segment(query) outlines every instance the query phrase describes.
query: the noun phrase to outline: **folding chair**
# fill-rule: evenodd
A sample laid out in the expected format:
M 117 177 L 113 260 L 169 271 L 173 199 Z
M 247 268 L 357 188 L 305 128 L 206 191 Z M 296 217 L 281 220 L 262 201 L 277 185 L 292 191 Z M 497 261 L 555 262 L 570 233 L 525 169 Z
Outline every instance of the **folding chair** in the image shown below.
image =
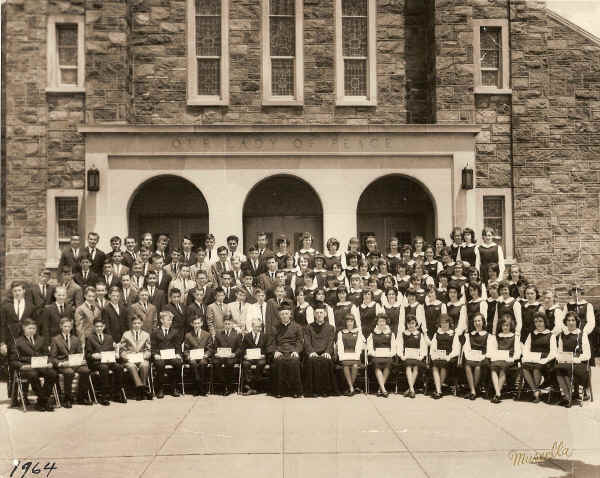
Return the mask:
M 95 389 L 95 387 L 93 381 L 93 377 L 99 377 L 101 373 L 97 370 L 91 370 L 89 375 L 88 376 L 89 383 L 90 389 L 92 393 L 94 403 L 98 404 L 97 395 Z M 125 390 L 123 386 L 121 386 L 120 390 L 120 394 L 121 392 L 123 398 L 127 401 L 127 396 L 125 392 Z M 113 375 L 113 374 L 112 370 L 109 370 L 109 375 Z
M 211 373 L 210 390 L 209 392 L 211 395 L 214 394 L 214 385 L 225 387 L 226 386 L 234 386 L 238 394 L 240 394 L 240 388 L 241 370 L 242 366 L 241 365 L 241 361 L 238 360 L 233 366 L 234 370 L 233 371 L 232 381 L 230 384 L 226 384 L 223 382 L 216 380 L 215 377 L 216 375 L 214 371 L 215 367 L 213 363 L 213 369 Z
M 127 386 L 125 386 L 126 379 L 128 385 L 133 386 L 134 382 L 128 369 L 126 365 L 122 363 L 122 373 L 124 377 L 122 390 L 126 399 L 128 398 L 127 393 Z M 147 391 L 154 395 L 150 376 L 151 374 L 149 369 L 148 376 L 146 380 L 146 385 Z M 129 377 L 129 379 L 124 378 Z
M 24 386 L 28 385 L 28 380 L 22 377 L 19 369 L 15 369 L 12 375 L 12 383 L 11 381 L 12 389 L 10 395 L 11 399 L 15 397 L 16 392 L 16 397 L 21 403 L 24 412 L 27 412 L 26 397 L 24 391 Z M 60 400 L 56 383 L 52 387 L 52 395 L 55 401 L 56 407 L 61 407 Z
M 150 361 L 150 366 L 149 377 L 151 381 L 152 394 L 155 396 L 155 389 L 154 382 L 155 378 L 154 377 L 155 373 L 159 372 L 155 372 L 155 368 L 152 361 L 151 363 Z M 173 365 L 169 364 L 166 364 L 164 368 L 166 375 L 166 371 L 174 369 Z M 183 365 L 182 363 L 181 370 L 177 374 L 179 377 L 182 373 L 183 369 Z M 175 383 L 177 383 L 177 380 L 175 380 Z M 164 384 L 164 379 L 163 382 Z
M 187 362 L 183 362 L 181 369 L 181 383 L 182 395 L 185 395 L 185 388 L 186 384 L 185 377 L 185 371 L 191 371 L 191 365 Z M 213 367 L 212 362 L 209 361 L 207 364 L 208 379 L 206 380 L 205 385 L 207 385 L 210 392 L 212 382 L 213 372 Z M 188 383 L 192 384 L 193 382 L 192 380 L 188 380 Z

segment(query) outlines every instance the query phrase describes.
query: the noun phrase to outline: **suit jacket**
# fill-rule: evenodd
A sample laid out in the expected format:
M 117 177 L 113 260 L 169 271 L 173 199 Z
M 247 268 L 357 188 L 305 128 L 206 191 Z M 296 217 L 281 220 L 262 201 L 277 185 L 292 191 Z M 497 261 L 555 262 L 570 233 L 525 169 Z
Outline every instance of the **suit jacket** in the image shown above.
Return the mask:
M 63 249 L 59 261 L 57 268 L 59 272 L 62 271 L 62 266 L 70 266 L 74 273 L 80 271 L 80 262 L 81 258 L 85 255 L 85 248 L 80 247 L 77 256 L 75 256 L 72 249 L 70 245 Z
M 157 311 L 162 311 L 163 307 L 167 304 L 167 300 L 166 296 L 165 291 L 155 287 L 154 292 L 149 298 L 149 302 L 151 303 L 156 307 Z
M 50 285 L 46 285 L 46 292 L 43 296 L 38 282 L 27 289 L 25 296 L 25 300 L 33 304 L 34 312 L 34 318 L 37 320 L 43 313 L 45 306 L 51 304 L 55 299 L 54 297 L 55 287 Z M 42 323 L 39 320 L 38 323 Z
M 108 278 L 103 274 L 98 277 L 97 282 L 97 283 L 101 282 L 106 283 L 107 292 L 109 292 L 111 287 L 117 287 L 121 288 L 122 284 L 121 283 L 120 277 L 116 275 L 117 274 L 113 272 Z
M 264 332 L 260 333 L 258 343 L 255 343 L 253 335 L 253 332 L 249 332 L 243 336 L 241 347 L 241 353 L 244 357 L 247 349 L 254 348 L 260 348 L 263 355 L 266 355 L 268 346 L 268 337 Z
M 191 266 L 195 264 L 197 256 L 195 252 L 190 252 L 190 254 L 189 258 L 186 259 L 185 255 L 185 251 L 182 255 L 181 261 L 186 265 Z
M 125 358 L 130 353 L 144 352 L 144 358 L 149 359 L 151 350 L 151 341 L 150 334 L 142 329 L 139 334 L 139 339 L 135 340 L 135 333 L 131 330 L 127 330 L 123 332 L 120 342 L 119 353 L 121 358 Z
M 85 302 L 75 310 L 75 329 L 78 336 L 82 342 L 85 341 L 86 337 L 94 331 L 93 323 L 95 318 L 101 317 L 102 311 L 98 306 L 94 305 L 93 309 Z
M 225 293 L 224 303 L 228 304 L 236 301 L 237 297 L 237 288 L 235 287 L 229 287 L 228 290 L 224 289 Z
M 232 269 L 228 261 L 227 261 L 223 264 L 220 260 L 218 261 L 212 265 L 212 271 L 213 275 L 217 282 L 219 286 L 222 286 L 222 280 L 221 276 L 224 272 L 228 272 Z
M 122 263 L 121 263 L 119 272 L 117 274 L 117 267 L 114 263 L 113 266 L 113 275 L 117 276 L 119 280 L 119 284 L 122 276 L 129 273 L 130 270 L 129 267 Z
M 102 274 L 103 270 L 104 263 L 106 259 L 106 254 L 100 249 L 96 248 L 93 257 L 88 247 L 87 246 L 84 250 L 85 255 L 90 259 L 91 263 L 90 269 L 98 276 Z
M 23 336 L 16 338 L 15 341 L 14 346 L 10 348 L 9 361 L 12 367 L 20 368 L 24 365 L 31 365 L 31 357 L 36 356 L 49 356 L 49 343 L 43 336 L 35 335 L 34 338 L 34 346 Z
M 240 311 L 240 303 L 236 302 L 228 304 L 229 311 L 232 318 L 238 331 L 246 330 L 247 315 L 251 305 L 246 303 L 242 303 Z
M 265 248 L 262 254 L 261 255 L 260 253 L 258 258 L 260 263 L 259 270 L 259 274 L 266 272 L 267 272 L 267 267 L 266 263 L 267 259 L 274 256 L 274 252 L 268 248 Z
M 169 303 L 163 306 L 162 311 L 168 311 L 173 314 L 173 318 L 172 327 L 176 328 L 183 334 L 184 334 L 185 330 L 186 318 L 186 306 L 180 303 L 181 313 L 173 303 Z M 183 335 L 182 336 L 183 341 Z
M 24 308 L 20 320 L 14 308 L 14 304 L 13 299 L 4 303 L 0 308 L 0 343 L 4 343 L 9 345 L 12 341 L 12 337 L 16 337 L 22 334 L 22 329 L 21 324 L 24 319 L 34 317 L 34 308 L 33 304 L 24 299 Z
M 160 350 L 174 348 L 176 354 L 181 354 L 182 335 L 179 330 L 173 327 L 169 329 L 168 335 L 165 335 L 161 326 L 151 333 L 151 348 L 152 354 L 159 354 Z
M 260 274 L 258 279 L 259 287 L 263 289 L 265 293 L 270 290 L 272 294 L 271 288 L 272 289 L 279 283 L 275 277 L 271 278 L 269 273 L 265 271 L 265 273 Z
M 131 277 L 132 287 L 134 287 L 139 290 L 140 289 L 146 286 L 146 278 L 143 274 L 137 277 L 133 274 L 129 277 Z
M 157 287 L 162 290 L 166 292 L 168 291 L 168 287 L 171 280 L 171 277 L 167 271 L 163 269 L 162 274 L 159 281 L 158 274 L 157 275 Z
M 205 286 L 205 292 L 203 300 L 204 304 L 208 306 L 208 305 L 212 304 L 215 300 L 215 296 L 214 289 L 208 286 Z M 189 291 L 187 296 L 186 305 L 190 305 L 195 300 L 194 295 L 196 287 Z
M 128 306 L 132 305 L 138 301 L 138 293 L 137 289 L 133 287 L 133 285 L 128 288 L 127 290 L 127 296 L 126 300 L 124 296 L 125 294 L 125 289 L 121 288 L 121 297 L 120 302 Z
M 229 271 L 231 272 L 232 280 L 232 284 L 236 287 L 240 287 L 242 286 L 243 268 L 238 271 L 233 270 Z
M 181 269 L 184 265 L 184 263 L 180 261 L 177 265 L 176 268 L 174 263 L 172 262 L 166 266 L 164 267 L 164 271 L 170 276 L 171 280 L 171 281 L 175 279 L 181 270 Z
M 132 266 L 135 261 L 139 256 L 139 252 L 138 251 L 134 251 L 136 257 L 135 257 L 127 250 L 126 249 L 123 253 L 123 258 L 122 263 L 128 267 L 131 271 Z
M 258 277 L 261 271 L 261 265 L 260 261 L 257 261 L 256 268 L 250 259 L 249 259 L 241 265 L 242 269 L 246 275 L 251 274 L 254 278 L 254 286 L 258 286 Z
M 224 329 L 224 320 L 226 316 L 230 315 L 228 304 L 222 304 L 221 308 L 216 302 L 209 305 L 207 309 L 207 321 L 209 330 L 213 335 L 217 332 Z
M 66 302 L 70 303 L 75 308 L 81 305 L 84 301 L 83 296 L 82 289 L 75 281 L 71 280 L 67 288 L 66 289 L 67 293 L 67 297 Z
M 149 333 L 151 333 L 158 325 L 158 320 L 157 309 L 153 304 L 149 303 L 147 305 L 147 310 L 145 311 L 143 306 L 139 301 L 130 307 L 130 321 L 135 317 L 139 317 L 142 321 L 142 329 Z
M 78 337 L 71 335 L 69 339 L 70 344 L 68 345 L 62 334 L 58 334 L 51 339 L 50 346 L 50 357 L 55 364 L 68 360 L 69 354 L 76 354 L 83 353 L 83 349 L 82 344 Z
M 185 356 L 189 361 L 189 351 L 193 349 L 204 348 L 205 357 L 210 357 L 214 352 L 214 343 L 213 338 L 210 333 L 206 331 L 201 329 L 200 336 L 196 335 L 193 330 L 185 334 L 184 345 L 184 352 Z
M 100 353 L 104 351 L 110 351 L 114 350 L 114 342 L 113 337 L 109 334 L 103 332 L 103 341 L 104 342 L 100 343 L 99 338 L 95 331 L 86 337 L 85 346 L 85 354 L 86 360 L 88 364 L 93 363 L 99 363 L 101 359 L 93 359 L 92 354 L 96 353 Z
M 57 303 L 53 303 L 46 306 L 41 315 L 41 328 L 40 333 L 45 336 L 46 340 L 50 341 L 51 338 L 60 333 L 60 319 L 63 317 L 68 317 L 73 319 L 75 314 L 75 310 L 69 303 L 65 303 L 62 316 L 59 312 Z M 73 328 L 71 334 L 75 335 L 75 329 Z
M 279 316 L 279 305 L 275 299 L 269 299 L 267 302 L 267 307 L 265 319 L 265 332 L 267 335 L 271 335 L 275 333 L 275 330 L 281 323 Z
M 123 333 L 130 328 L 129 323 L 129 309 L 124 305 L 119 305 L 119 314 L 110 302 L 102 311 L 102 318 L 106 326 L 105 331 L 111 335 L 116 343 L 120 342 Z
M 253 287 L 251 292 L 248 288 L 244 287 L 246 286 L 241 286 L 241 289 L 245 291 L 246 295 L 246 302 L 249 304 L 253 304 L 257 302 L 257 301 L 254 295 L 256 291 L 257 290 Z
M 99 280 L 99 276 L 94 272 L 90 270 L 87 275 L 87 279 L 83 277 L 83 271 L 78 272 L 73 275 L 73 279 L 84 291 L 86 287 L 90 286 L 94 287 Z
M 236 354 L 236 358 L 239 357 L 241 344 L 242 340 L 242 335 L 238 333 L 233 329 L 229 332 L 229 336 L 226 335 L 224 330 L 218 331 L 214 339 L 214 345 L 215 351 L 219 348 L 231 348 L 232 353 Z

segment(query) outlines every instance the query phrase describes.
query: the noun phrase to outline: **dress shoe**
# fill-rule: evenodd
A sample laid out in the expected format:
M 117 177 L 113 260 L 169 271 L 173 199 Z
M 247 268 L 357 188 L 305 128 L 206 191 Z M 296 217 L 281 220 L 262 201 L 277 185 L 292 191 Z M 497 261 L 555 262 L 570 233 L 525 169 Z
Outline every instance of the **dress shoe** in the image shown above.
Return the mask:
M 178 397 L 180 396 L 180 392 L 175 388 L 173 388 L 171 395 L 174 397 Z
M 344 393 L 345 396 L 350 396 L 354 395 L 354 392 L 349 390 Z
M 77 403 L 81 405 L 85 405 L 87 406 L 92 405 L 92 401 L 87 397 L 82 397 L 77 400 Z
M 225 388 L 223 395 L 225 396 L 229 396 L 231 393 L 229 389 L 227 388 Z
M 36 403 L 35 408 L 37 410 L 41 412 L 45 412 L 46 410 L 46 408 L 44 404 L 40 403 Z
M 45 408 L 47 412 L 53 412 L 55 408 L 50 402 L 48 402 L 45 404 Z
M 99 398 L 99 403 L 104 406 L 108 406 L 110 405 L 110 401 L 109 400 L 105 398 L 101 398 L 100 400 Z
M 164 394 L 162 390 L 160 390 L 156 393 L 156 397 L 159 399 L 160 399 L 164 398 Z
M 146 391 L 145 396 L 146 399 L 149 400 L 153 400 L 154 397 L 152 392 L 150 391 Z
M 68 409 L 72 408 L 72 401 L 70 400 L 65 400 L 63 406 Z
M 383 399 L 384 398 L 388 398 L 389 396 L 389 392 L 386 391 L 382 392 Z
M 406 390 L 403 395 L 403 396 L 408 398 L 409 396 L 410 398 L 410 390 Z
M 294 395 L 293 393 L 293 398 L 300 398 L 301 395 L 297 393 L 295 393 Z
M 276 398 L 280 399 L 284 397 L 280 394 L 276 394 L 275 397 Z
M 417 396 L 416 395 L 414 391 L 410 391 L 409 396 L 412 400 L 413 399 Z

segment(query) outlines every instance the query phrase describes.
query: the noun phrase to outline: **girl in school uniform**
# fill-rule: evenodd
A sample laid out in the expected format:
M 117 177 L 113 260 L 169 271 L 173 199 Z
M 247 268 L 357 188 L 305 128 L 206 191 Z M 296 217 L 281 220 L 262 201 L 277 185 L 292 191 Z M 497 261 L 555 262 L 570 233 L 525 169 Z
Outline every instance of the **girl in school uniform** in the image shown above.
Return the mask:
M 523 347 L 523 357 L 522 362 L 523 374 L 534 395 L 533 402 L 538 404 L 540 400 L 540 394 L 539 387 L 542 381 L 542 377 L 545 375 L 545 380 L 548 380 L 548 374 L 553 368 L 553 362 L 557 355 L 557 343 L 556 338 L 547 327 L 545 314 L 541 312 L 537 312 L 534 317 L 534 330 L 528 335 Z M 539 359 L 531 356 L 530 353 L 537 353 L 541 354 Z
M 335 328 L 335 320 L 333 308 L 325 302 L 326 294 L 325 289 L 321 288 L 316 289 L 314 294 L 313 305 L 319 303 L 323 303 L 324 308 L 326 313 L 326 321 Z M 309 317 L 307 314 L 307 321 L 310 325 L 314 320 L 314 317 Z
M 414 270 L 415 261 L 412 254 L 413 251 L 411 245 L 407 244 L 406 244 L 401 248 L 402 254 L 402 260 L 407 266 L 407 273 L 411 275 Z
M 336 238 L 332 237 L 327 240 L 326 247 L 326 252 L 324 253 L 325 261 L 325 266 L 328 271 L 333 271 L 333 263 L 339 263 L 341 266 L 342 260 L 342 253 L 339 251 L 340 247 L 340 243 Z
M 534 324 L 534 317 L 540 310 L 542 306 L 538 301 L 539 293 L 537 289 L 534 285 L 531 284 L 527 286 L 525 293 L 526 301 L 522 306 L 521 312 L 522 318 L 521 341 L 524 342 L 535 327 Z
M 346 287 L 346 289 L 349 289 L 349 282 L 348 278 L 344 272 L 340 263 L 334 262 L 332 268 L 332 272 L 336 279 L 339 285 Z
M 490 334 L 490 346 L 487 355 L 490 360 L 491 376 L 495 394 L 491 402 L 497 404 L 501 402 L 501 393 L 506 380 L 506 370 L 513 365 L 521 356 L 521 343 L 516 335 L 514 331 L 514 322 L 510 314 L 506 313 L 500 320 L 501 326 L 501 331 L 495 336 Z M 508 351 L 508 360 L 496 360 L 494 353 L 497 351 Z
M 571 299 L 565 304 L 565 308 L 563 310 L 565 317 L 568 312 L 575 312 L 579 319 L 579 323 L 578 327 L 582 330 L 583 333 L 587 335 L 591 334 L 595 327 L 595 319 L 593 306 L 583 298 L 584 290 L 581 286 L 573 286 L 569 292 Z M 590 344 L 592 351 L 592 355 L 593 357 L 594 348 L 591 342 Z
M 483 242 L 476 247 L 479 255 L 479 266 L 482 282 L 487 284 L 488 274 L 488 270 L 489 264 L 494 263 L 498 264 L 499 270 L 499 277 L 503 277 L 505 268 L 503 251 L 501 246 L 493 241 L 495 234 L 494 229 L 490 227 L 485 227 L 482 232 L 482 238 Z
M 399 328 L 404 329 L 404 310 L 403 301 L 398 299 L 398 293 L 396 289 L 392 288 L 388 288 L 386 291 L 383 303 L 385 313 L 388 319 L 388 323 L 393 333 L 397 336 Z
M 458 227 L 454 227 L 450 235 L 450 243 L 449 247 L 451 254 L 452 261 L 456 261 L 458 254 L 459 248 L 463 241 L 462 234 L 463 233 L 462 228 Z
M 434 258 L 435 252 L 433 246 L 427 245 L 424 249 L 424 254 L 425 258 L 424 265 L 424 272 L 435 281 L 439 274 L 443 269 L 442 263 Z
M 474 267 L 479 269 L 480 261 L 478 253 L 474 230 L 470 228 L 464 228 L 462 235 L 462 242 L 458 250 L 456 261 L 462 261 L 468 267 Z
M 440 262 L 442 262 L 442 252 L 446 247 L 446 243 L 445 239 L 439 237 L 435 239 L 434 244 L 434 259 Z
M 435 287 L 430 287 L 427 292 L 427 295 L 425 299 L 424 311 L 425 317 L 425 328 L 422 330 L 430 341 L 439 327 L 439 321 L 441 316 L 447 314 L 446 305 L 437 299 L 437 293 Z
M 539 309 L 546 314 L 547 324 L 548 328 L 552 331 L 553 335 L 557 336 L 565 329 L 564 318 L 564 313 L 560 305 L 555 302 L 555 293 L 551 290 L 545 290 L 542 295 L 542 307 Z
M 499 280 L 499 273 L 500 273 L 498 264 L 494 263 L 490 263 L 488 267 L 488 279 L 486 283 L 486 288 L 489 288 L 489 284 L 498 282 Z
M 278 265 L 278 269 L 285 269 L 287 266 L 287 261 L 288 257 L 293 257 L 289 250 L 290 241 L 286 237 L 282 235 L 277 239 L 276 244 L 278 249 L 275 253 L 275 257 Z
M 451 318 L 446 314 L 442 314 L 439 321 L 440 323 L 439 327 L 435 332 L 431 341 L 430 348 L 430 355 L 434 382 L 436 390 L 433 394 L 433 399 L 439 399 L 443 397 L 442 389 L 449 374 L 456 371 L 455 370 L 461 346 L 457 335 L 451 326 Z M 439 351 L 444 351 L 444 355 L 438 354 Z
M 467 323 L 467 319 L 466 306 L 461 297 L 461 288 L 455 281 L 450 281 L 448 285 L 448 293 L 449 299 L 446 305 L 447 314 L 450 318 L 450 328 L 454 330 L 458 336 L 462 335 L 464 332 L 464 328 Z
M 309 257 L 309 262 L 311 267 L 314 267 L 314 258 L 318 251 L 312 247 L 313 241 L 313 235 L 309 232 L 304 232 L 302 236 L 302 245 L 300 249 L 296 252 L 295 257 L 297 263 L 299 263 L 299 258 L 304 255 Z
M 295 261 L 294 257 L 291 255 L 287 255 L 285 261 L 285 266 L 282 268 L 285 273 L 286 281 L 286 285 L 292 288 L 292 290 L 295 290 L 296 274 L 298 270 Z
M 451 275 L 450 280 L 458 284 L 463 292 L 466 292 L 463 287 L 468 281 L 468 278 L 464 274 L 465 270 L 464 269 L 464 265 L 462 261 L 457 261 L 454 266 Z
M 387 275 L 383 280 L 383 285 L 381 288 L 384 292 L 391 288 L 397 289 L 395 281 L 392 275 Z M 385 299 L 386 301 L 385 294 L 383 298 L 382 296 L 382 305 L 385 305 Z
M 499 292 L 500 296 L 497 300 L 497 308 L 493 326 L 492 327 L 492 333 L 495 334 L 501 330 L 498 325 L 498 321 L 505 313 L 509 313 L 513 319 L 515 324 L 515 333 L 520 336 L 522 325 L 521 305 L 519 301 L 510 295 L 509 284 L 506 280 L 499 283 Z
M 452 258 L 451 253 L 451 251 L 449 247 L 447 247 L 442 250 L 441 256 L 441 260 L 444 271 L 451 276 L 454 268 L 455 262 Z
M 405 397 L 415 398 L 415 393 L 414 386 L 419 374 L 419 368 L 425 368 L 428 348 L 426 334 L 417 329 L 417 318 L 413 316 L 406 316 L 406 328 L 398 337 L 398 343 L 397 354 L 405 366 L 405 371 L 408 383 L 408 389 L 404 394 Z M 417 358 L 410 357 L 408 351 L 410 349 L 418 351 Z
M 481 298 L 481 283 L 473 282 L 468 284 L 468 288 L 471 298 L 466 305 L 466 310 L 467 322 L 464 328 L 467 334 L 474 330 L 474 320 L 477 316 L 481 316 L 484 321 L 483 328 L 486 329 L 487 307 L 487 301 Z M 462 325 L 458 328 L 463 329 Z
M 344 268 L 344 272 L 346 276 L 348 281 L 350 281 L 352 275 L 356 273 L 357 275 L 359 272 L 359 255 L 351 253 L 346 256 L 347 260 L 347 264 Z
M 337 290 L 337 302 L 333 309 L 336 331 L 340 331 L 345 327 L 347 315 L 350 314 L 354 317 L 356 323 L 356 327 L 361 328 L 360 315 L 357 306 L 347 299 L 347 290 L 341 286 Z
M 494 282 L 489 285 L 488 290 L 488 298 L 486 299 L 487 307 L 486 325 L 485 328 L 489 333 L 493 333 L 493 326 L 496 315 L 497 308 L 499 296 L 498 287 L 498 282 Z
M 295 259 L 298 265 L 295 279 L 296 287 L 302 287 L 304 283 L 304 278 L 307 273 L 312 271 L 309 260 L 308 256 L 301 255 L 298 260 Z
M 364 290 L 362 294 L 362 302 L 358 308 L 363 335 L 363 336 L 368 337 L 376 326 L 376 321 L 378 316 L 383 316 L 387 318 L 385 311 L 382 306 L 373 300 L 373 294 L 371 290 Z
M 396 274 L 396 265 L 400 262 L 402 262 L 402 255 L 399 249 L 399 242 L 396 237 L 392 237 L 389 242 L 388 251 L 386 258 L 389 264 L 389 272 L 394 275 Z
M 357 237 L 353 237 L 349 240 L 346 253 L 342 255 L 342 265 L 343 269 L 354 267 L 358 268 L 358 264 L 366 259 L 360 250 L 360 242 Z M 349 262 L 349 255 L 356 255 L 357 260 L 354 266 L 351 266 Z
M 377 283 L 378 288 L 384 289 L 384 285 L 383 283 L 386 277 L 390 277 L 391 274 L 388 268 L 388 263 L 386 259 L 380 259 L 377 263 L 377 267 L 378 271 L 376 275 Z
M 404 295 L 406 291 L 410 286 L 410 276 L 408 273 L 408 267 L 405 262 L 397 263 L 396 269 L 396 273 L 395 280 L 399 291 Z
M 320 287 L 324 287 L 326 283 L 326 279 L 328 272 L 325 267 L 325 257 L 321 254 L 316 254 L 314 258 L 314 262 L 315 266 L 313 270 L 314 274 L 315 274 L 315 278 L 319 286 Z
M 337 291 L 339 284 L 334 274 L 330 272 L 327 277 L 327 284 L 325 288 L 325 301 L 329 306 L 334 307 L 338 300 L 337 297 Z
M 527 300 L 525 296 L 525 292 L 529 284 L 529 283 L 526 279 L 522 278 L 517 283 L 517 288 L 519 296 L 517 299 L 521 305 L 522 307 L 527 301 Z
M 418 262 L 415 265 L 413 275 L 417 277 L 419 284 L 420 288 L 425 291 L 431 286 L 435 286 L 435 280 L 431 276 L 427 274 L 423 265 Z
M 572 352 L 572 363 L 562 362 L 558 363 L 556 369 L 556 377 L 561 391 L 562 399 L 560 404 L 570 408 L 574 394 L 574 390 L 578 390 L 579 386 L 585 386 L 587 378 L 587 363 L 591 357 L 591 350 L 588 336 L 579 327 L 579 317 L 575 311 L 570 311 L 566 313 L 565 322 L 565 328 L 558 336 L 558 356 L 564 352 Z
M 359 354 L 363 351 L 365 344 L 365 340 L 357 323 L 353 314 L 349 313 L 343 317 L 345 324 L 343 328 L 337 332 L 337 352 L 343 367 L 343 372 L 348 386 L 348 390 L 344 395 L 349 396 L 362 392 L 354 386 L 358 373 L 361 362 L 360 359 L 347 359 L 343 358 L 343 353 L 355 353 Z
M 479 270 L 474 267 L 470 267 L 466 273 L 467 277 L 467 284 L 474 283 L 478 283 L 481 288 L 481 292 L 480 297 L 485 300 L 487 297 L 487 290 L 485 285 L 480 277 Z M 465 286 L 465 295 L 467 301 L 471 300 L 470 292 L 466 284 Z
M 296 306 L 294 310 L 294 321 L 303 327 L 306 327 L 308 324 L 308 319 L 309 315 L 314 321 L 314 313 L 312 307 L 305 297 L 305 293 L 304 289 L 300 288 L 296 294 Z
M 510 295 L 516 299 L 520 297 L 518 289 L 517 284 L 519 280 L 524 279 L 521 272 L 520 266 L 517 264 L 512 264 L 510 267 L 510 271 L 508 275 L 508 279 L 510 292 Z
M 477 396 L 477 392 L 483 368 L 487 366 L 486 354 L 491 341 L 491 335 L 484 328 L 484 318 L 481 314 L 477 314 L 473 320 L 474 329 L 469 333 L 465 333 L 465 342 L 463 347 L 463 351 L 465 359 L 465 371 L 468 384 L 471 392 L 465 396 L 466 399 L 475 400 Z
M 370 274 L 368 270 L 368 263 L 365 262 L 361 264 L 360 263 L 358 273 L 361 279 L 362 287 L 364 289 L 370 288 L 369 287 L 369 280 L 371 275 Z
M 379 387 L 377 395 L 387 398 L 389 394 L 386 389 L 385 385 L 389 376 L 391 364 L 394 356 L 397 350 L 396 338 L 387 323 L 387 318 L 385 314 L 378 314 L 376 318 L 376 325 L 369 335 L 367 341 L 367 347 L 368 355 L 370 356 L 374 366 L 375 374 Z M 384 356 L 375 356 L 381 354 L 375 352 L 379 349 L 386 352 Z
M 420 255 L 420 257 L 424 257 L 424 248 L 425 244 L 423 236 L 419 235 L 416 235 L 412 245 L 413 247 L 413 259 L 417 259 Z
M 368 289 L 372 292 L 374 301 L 378 303 L 378 304 L 382 304 L 382 297 L 385 297 L 383 290 L 378 287 L 378 281 L 375 276 L 371 276 L 368 281 Z
M 425 317 L 424 308 L 422 304 L 417 301 L 417 291 L 413 288 L 409 288 L 406 293 L 405 297 L 406 299 L 406 303 L 404 309 L 404 317 L 406 318 L 410 315 L 416 316 L 417 321 L 417 328 L 422 330 L 425 325 Z M 402 332 L 404 329 L 402 327 Z

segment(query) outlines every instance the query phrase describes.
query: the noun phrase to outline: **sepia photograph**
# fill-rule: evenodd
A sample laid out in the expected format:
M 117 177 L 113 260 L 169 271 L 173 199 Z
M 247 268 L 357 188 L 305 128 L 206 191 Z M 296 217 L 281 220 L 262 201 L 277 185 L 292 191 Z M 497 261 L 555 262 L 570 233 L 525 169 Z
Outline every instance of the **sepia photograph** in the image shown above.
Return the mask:
M 0 0 L 0 478 L 600 478 L 600 396 L 600 293 L 600 0 Z

